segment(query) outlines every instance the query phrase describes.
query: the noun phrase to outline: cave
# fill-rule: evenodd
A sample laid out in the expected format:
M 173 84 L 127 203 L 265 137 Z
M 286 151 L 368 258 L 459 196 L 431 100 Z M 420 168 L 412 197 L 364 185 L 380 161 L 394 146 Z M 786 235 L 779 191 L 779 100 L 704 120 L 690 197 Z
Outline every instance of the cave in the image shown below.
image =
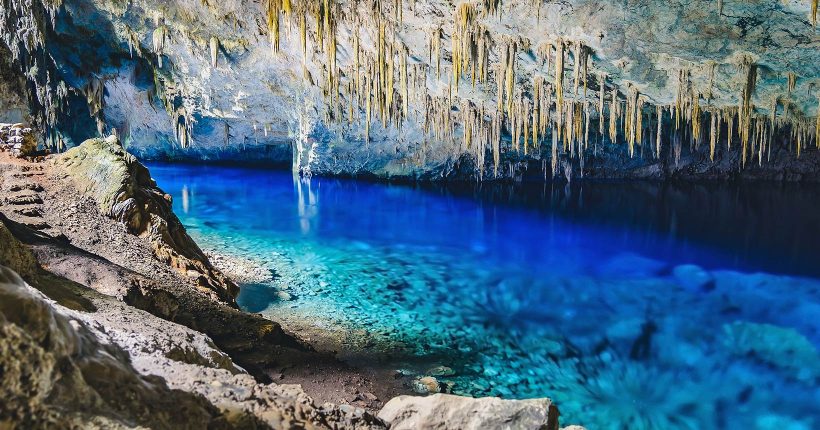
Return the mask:
M 811 429 L 820 426 L 820 37 L 817 0 L 603 0 L 0 0 L 0 428 L 8 428 L 637 429 Z

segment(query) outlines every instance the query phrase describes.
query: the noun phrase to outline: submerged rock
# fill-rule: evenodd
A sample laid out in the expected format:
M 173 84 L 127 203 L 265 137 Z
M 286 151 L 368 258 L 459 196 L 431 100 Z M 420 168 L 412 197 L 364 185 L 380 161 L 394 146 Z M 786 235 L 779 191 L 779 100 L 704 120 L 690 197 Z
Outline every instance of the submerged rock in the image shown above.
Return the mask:
M 445 366 L 439 365 L 441 366 L 436 366 L 427 370 L 427 374 L 437 377 L 442 376 L 451 376 L 455 374 L 455 372 L 452 368 Z
M 604 278 L 617 279 L 622 279 L 652 277 L 658 275 L 668 268 L 666 263 L 654 259 L 631 253 L 622 253 L 611 258 L 595 269 L 598 275 Z
M 713 276 L 699 266 L 690 264 L 677 265 L 672 272 L 674 279 L 684 288 L 691 291 L 708 291 L 714 288 L 715 282 Z
M 497 398 L 484 398 L 476 399 L 445 394 L 436 394 L 426 397 L 399 396 L 389 401 L 379 413 L 378 417 L 387 422 L 392 430 L 436 429 L 440 430 L 501 429 L 525 429 L 558 430 L 558 411 L 549 399 L 515 400 L 504 400 Z
M 739 356 L 753 357 L 789 373 L 796 379 L 810 381 L 820 377 L 820 351 L 804 336 L 794 329 L 767 324 L 761 324 L 741 321 L 737 321 L 723 326 L 724 344 L 730 351 Z
M 436 378 L 431 376 L 424 376 L 413 381 L 413 389 L 416 393 L 423 394 L 430 394 L 439 393 L 441 390 L 441 386 Z

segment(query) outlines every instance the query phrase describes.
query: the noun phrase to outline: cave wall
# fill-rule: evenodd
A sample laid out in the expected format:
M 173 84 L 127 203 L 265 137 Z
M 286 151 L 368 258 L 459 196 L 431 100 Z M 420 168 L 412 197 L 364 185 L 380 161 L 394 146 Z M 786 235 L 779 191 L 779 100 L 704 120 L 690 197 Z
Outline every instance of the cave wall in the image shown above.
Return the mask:
M 820 36 L 812 22 L 811 0 L 720 2 L 701 0 L 684 3 L 648 0 L 604 1 L 385 1 L 209 0 L 74 0 L 2 0 L 0 33 L 19 71 L 29 81 L 29 103 L 47 132 L 45 142 L 62 150 L 88 137 L 116 132 L 130 152 L 149 159 L 291 162 L 302 174 L 369 175 L 415 179 L 512 179 L 545 180 L 553 178 L 755 178 L 818 181 L 817 121 L 820 90 Z M 537 103 L 548 92 L 550 119 L 534 145 L 529 130 Z M 497 85 L 509 58 L 514 58 L 512 83 L 505 89 Z M 568 110 L 581 119 L 573 139 L 565 140 Z M 381 114 L 374 106 L 368 126 L 366 98 L 383 105 L 387 92 L 393 100 Z M 379 82 L 378 67 L 390 67 L 393 82 Z M 641 121 L 639 137 L 631 140 L 630 122 Z M 558 59 L 563 60 L 559 110 Z M 615 134 L 609 131 L 611 113 L 616 111 Z M 751 143 L 741 155 L 743 130 Z M 453 74 L 454 58 L 467 69 Z M 29 28 L 34 35 L 20 36 L 20 28 Z M 303 16 L 305 32 L 303 49 L 300 29 Z

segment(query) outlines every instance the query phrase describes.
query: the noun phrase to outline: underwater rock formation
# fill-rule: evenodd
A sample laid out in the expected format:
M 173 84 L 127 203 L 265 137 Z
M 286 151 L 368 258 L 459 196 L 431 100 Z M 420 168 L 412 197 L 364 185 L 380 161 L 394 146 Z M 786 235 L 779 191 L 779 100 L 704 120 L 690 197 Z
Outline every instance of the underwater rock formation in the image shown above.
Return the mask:
M 148 237 L 158 258 L 188 276 L 196 277 L 199 285 L 214 292 L 222 300 L 232 303 L 239 290 L 237 285 L 212 266 L 205 255 L 187 234 L 184 228 L 172 211 L 170 197 L 157 188 L 147 169 L 121 147 L 116 136 L 103 139 L 91 139 L 61 155 L 55 162 L 64 169 L 76 183 L 78 189 L 83 191 L 97 202 L 101 212 L 125 225 L 130 233 Z
M 702 0 L 685 3 L 592 1 L 406 2 L 272 0 L 259 3 L 242 0 L 215 2 L 138 0 L 126 3 L 111 1 L 4 0 L 0 9 L 0 34 L 20 73 L 27 80 L 26 99 L 33 115 L 43 124 L 45 143 L 58 150 L 115 128 L 129 150 L 144 157 L 187 159 L 291 159 L 300 173 L 360 174 L 423 179 L 536 179 L 597 177 L 818 179 L 820 40 L 814 23 L 816 1 L 803 0 L 724 3 Z

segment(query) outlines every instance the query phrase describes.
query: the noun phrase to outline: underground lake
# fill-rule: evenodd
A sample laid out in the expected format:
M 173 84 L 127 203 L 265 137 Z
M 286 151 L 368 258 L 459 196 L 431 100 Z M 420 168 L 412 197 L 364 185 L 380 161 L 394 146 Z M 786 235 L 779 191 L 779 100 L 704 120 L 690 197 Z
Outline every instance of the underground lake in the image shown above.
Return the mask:
M 148 163 L 157 184 L 173 197 L 173 207 L 189 233 L 208 254 L 243 259 L 254 266 L 259 278 L 242 285 L 238 303 L 245 310 L 270 316 L 288 328 L 333 338 L 341 358 L 353 365 L 389 369 L 407 377 L 434 376 L 443 391 L 464 395 L 515 398 L 550 397 L 560 405 L 561 420 L 595 429 L 747 429 L 764 428 L 813 429 L 820 423 L 820 265 L 817 258 L 820 253 L 820 186 L 770 183 L 677 183 L 598 181 L 565 184 L 401 185 L 340 178 L 301 178 L 286 171 L 207 165 Z

